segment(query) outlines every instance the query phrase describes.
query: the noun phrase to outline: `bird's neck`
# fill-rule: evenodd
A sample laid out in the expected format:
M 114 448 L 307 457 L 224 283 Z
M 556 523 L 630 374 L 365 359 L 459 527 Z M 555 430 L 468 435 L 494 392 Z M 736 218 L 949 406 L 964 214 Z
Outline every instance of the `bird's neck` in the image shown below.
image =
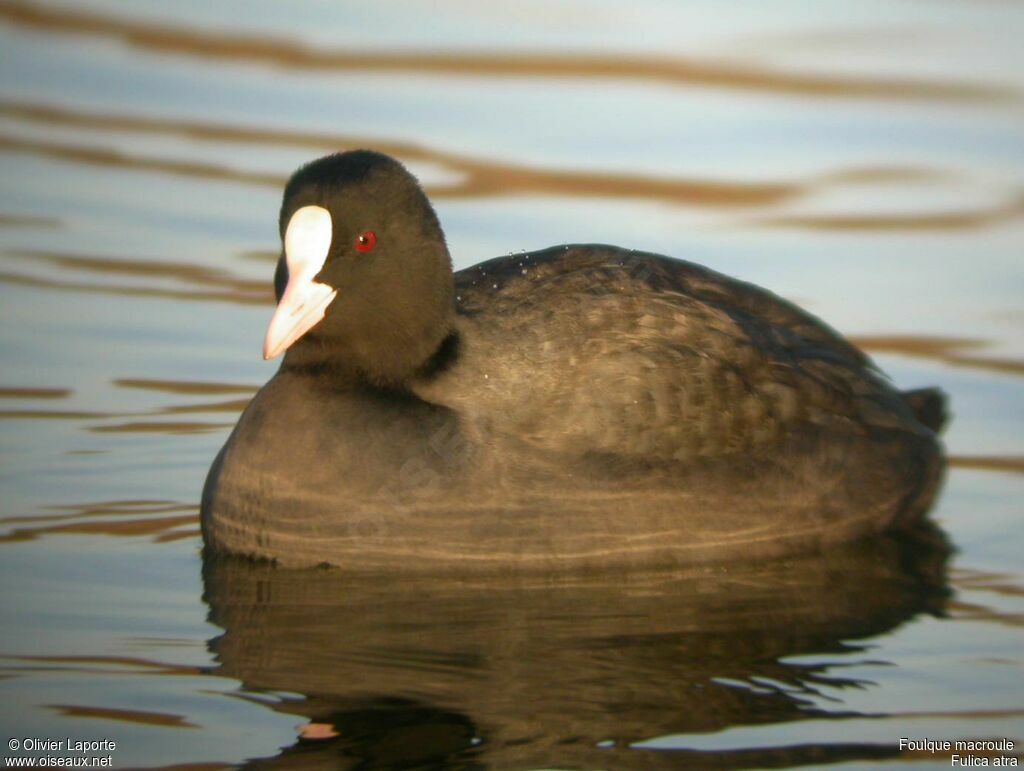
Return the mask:
M 332 381 L 339 385 L 362 385 L 390 390 L 406 390 L 413 381 L 435 377 L 453 364 L 458 355 L 459 337 L 449 324 L 428 335 L 420 334 L 414 339 L 401 335 L 384 338 L 349 340 L 329 339 L 314 333 L 308 334 L 287 350 L 282 365 L 282 371 L 310 374 Z

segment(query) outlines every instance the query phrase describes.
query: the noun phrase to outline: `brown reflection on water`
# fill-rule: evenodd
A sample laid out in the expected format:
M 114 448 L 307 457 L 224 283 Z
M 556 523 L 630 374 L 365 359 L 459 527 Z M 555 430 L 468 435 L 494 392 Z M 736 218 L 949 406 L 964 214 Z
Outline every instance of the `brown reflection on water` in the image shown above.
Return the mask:
M 0 150 L 17 151 L 62 160 L 101 166 L 153 171 L 192 177 L 206 178 L 243 183 L 281 186 L 285 180 L 284 176 L 240 171 L 219 165 L 190 161 L 170 160 L 152 157 L 129 156 L 115 150 L 4 136 L 0 136 Z
M 318 153 L 368 146 L 410 162 L 421 161 L 440 165 L 457 174 L 458 180 L 428 187 L 429 194 L 438 199 L 480 198 L 517 195 L 646 199 L 699 207 L 726 208 L 771 206 L 835 187 L 853 184 L 934 183 L 954 181 L 958 176 L 946 170 L 911 166 L 879 166 L 837 170 L 801 180 L 754 183 L 548 168 L 473 157 L 408 142 L 383 141 L 378 138 L 238 127 L 190 121 L 101 114 L 23 102 L 0 102 L 0 115 L 20 121 L 94 130 L 176 135 L 197 140 L 308 147 Z M 218 164 L 125 154 L 116 150 L 48 140 L 0 135 L 0 148 L 42 155 L 76 163 L 151 171 L 240 183 L 281 187 L 286 175 L 244 171 Z M 960 230 L 983 227 L 1015 219 L 1024 214 L 1024 199 L 1019 197 L 988 210 L 950 211 L 917 215 L 781 216 L 751 220 L 745 223 L 765 227 L 797 227 L 820 230 Z
M 200 529 L 195 527 L 183 532 L 177 529 L 183 526 L 195 524 L 198 520 L 198 515 L 139 520 L 119 521 L 82 522 L 36 527 L 18 528 L 11 532 L 0 536 L 0 543 L 10 543 L 34 540 L 42 536 L 59 535 L 97 535 L 127 537 L 152 536 L 154 542 L 163 543 L 197 537 Z
M 98 412 L 67 410 L 53 410 L 26 409 L 22 410 L 0 410 L 0 420 L 23 419 L 65 419 L 70 420 L 93 419 L 116 417 L 116 414 Z
M 114 385 L 123 388 L 155 391 L 172 394 L 189 395 L 249 394 L 253 394 L 258 390 L 259 386 L 191 381 L 174 381 L 168 380 L 119 378 L 112 381 Z
M 209 395 L 214 396 L 242 394 L 239 398 L 170 405 L 143 411 L 127 412 L 107 412 L 29 407 L 17 409 L 0 409 L 0 420 L 103 420 L 171 416 L 210 413 L 238 414 L 245 408 L 258 387 L 241 384 L 234 384 L 125 378 L 112 381 L 117 387 L 165 393 L 177 396 Z M 120 423 L 86 426 L 85 430 L 96 433 L 129 433 L 190 434 L 206 432 L 230 427 L 233 423 L 177 420 L 130 420 Z M 0 399 L 54 400 L 70 397 L 72 389 L 21 387 L 0 387 Z M 91 451 L 71 451 L 81 454 Z
M 1015 582 L 1017 577 L 1003 573 L 996 573 L 968 568 L 956 568 L 950 574 L 951 583 L 959 593 L 965 592 L 994 594 L 999 597 L 1019 600 L 1024 597 L 1024 588 Z M 1024 627 L 1024 613 L 1011 613 L 1001 609 L 990 607 L 976 600 L 970 601 L 957 597 L 950 601 L 948 607 L 951 617 L 956 620 L 987 623 L 1012 627 Z
M 826 175 L 815 183 L 741 183 L 663 178 L 653 176 L 546 169 L 463 159 L 452 167 L 465 175 L 460 181 L 441 185 L 427 185 L 427 192 L 435 199 L 483 198 L 538 194 L 582 198 L 618 198 L 647 199 L 701 207 L 750 207 L 781 203 L 824 187 L 829 180 L 841 180 L 846 172 Z M 739 225 L 772 228 L 795 228 L 823 231 L 956 231 L 973 230 L 1024 218 L 1024 203 L 1018 195 L 1008 202 L 989 208 L 919 214 L 787 215 L 741 221 Z M 242 171 L 217 164 L 124 154 L 115 150 L 0 135 L 0 149 L 29 153 L 76 163 L 150 171 L 240 183 L 282 187 L 288 175 Z M 402 153 L 393 142 L 339 137 L 329 150 L 372 148 L 408 161 L 426 153 Z M 222 292 L 196 298 L 166 290 L 138 293 L 177 299 L 214 299 L 253 303 L 252 297 L 237 298 Z M 43 279 L 23 280 L 10 274 L 0 274 L 0 281 L 56 288 L 83 289 L 82 285 L 66 286 L 45 283 Z M 896 181 L 903 172 L 901 168 L 877 176 L 876 181 Z M 942 175 L 928 174 L 932 180 Z
M 97 674 L 128 675 L 138 674 L 176 676 L 192 676 L 204 674 L 206 670 L 201 667 L 167 663 L 138 657 L 116 656 L 50 655 L 12 655 L 0 654 L 0 658 L 17 663 L 15 666 L 7 665 L 0 670 L 8 674 L 16 674 L 28 671 L 68 671 Z
M 135 297 L 146 297 L 193 301 L 209 301 L 248 304 L 268 304 L 272 299 L 272 292 L 269 288 L 265 290 L 265 297 L 259 298 L 231 292 L 208 292 L 198 293 L 190 291 L 165 289 L 153 287 L 131 287 L 111 286 L 37 277 L 3 271 L 0 271 L 0 283 L 65 291 Z
M 981 604 L 968 602 L 961 600 L 954 600 L 949 603 L 949 611 L 952 618 L 957 620 L 989 623 L 1013 628 L 1024 627 L 1024 614 L 1014 614 L 991 608 Z
M 52 9 L 9 0 L 1 0 L 0 17 L 12 23 L 53 32 L 110 37 L 147 51 L 181 54 L 207 59 L 257 62 L 291 68 L 501 77 L 623 79 L 813 97 L 858 97 L 894 99 L 995 101 L 1017 98 L 1017 92 L 1009 87 L 919 79 L 842 77 L 824 74 L 774 71 L 768 68 L 694 59 L 582 54 L 468 52 L 464 53 L 398 53 L 373 50 L 350 51 L 317 49 L 292 40 L 229 35 L 65 9 Z
M 28 215 L 0 213 L 0 227 L 22 227 L 45 228 L 54 228 L 58 227 L 62 224 L 59 219 L 52 217 Z
M 896 165 L 892 166 L 866 166 L 823 174 L 819 178 L 820 182 L 847 185 L 861 185 L 882 183 L 943 182 L 955 181 L 960 178 L 959 174 L 951 170 L 909 165 Z
M 459 182 L 426 187 L 434 198 L 473 198 L 533 194 L 564 195 L 582 197 L 647 198 L 697 206 L 720 207 L 762 205 L 780 202 L 805 192 L 800 184 L 780 183 L 736 183 L 666 178 L 625 174 L 563 171 L 480 160 L 367 137 L 319 137 L 228 129 L 214 130 L 204 133 L 249 142 L 254 133 L 260 141 L 295 144 L 292 138 L 298 136 L 303 145 L 312 144 L 323 152 L 347 148 L 370 148 L 399 157 L 406 161 L 427 160 L 445 164 L 463 176 Z M 85 164 L 153 171 L 232 182 L 282 187 L 288 176 L 242 171 L 214 164 L 124 154 L 116 150 L 0 135 L 0 148 Z M 135 130 L 178 131 L 182 124 L 171 121 L 159 122 L 130 119 L 114 119 L 115 124 L 136 123 Z M 66 119 L 70 113 L 52 110 L 47 122 L 71 124 L 84 122 Z
M 998 573 L 958 567 L 951 572 L 951 581 L 956 588 L 963 590 L 980 590 L 1010 597 L 1024 597 L 1024 587 L 1014 583 L 1017 577 L 1004 573 Z
M 60 399 L 69 397 L 72 393 L 72 389 L 56 388 L 16 387 L 8 387 L 0 386 L 0 398 L 33 399 Z
M 133 421 L 118 424 L 89 426 L 86 430 L 97 433 L 144 433 L 167 434 L 190 434 L 203 433 L 233 427 L 234 423 L 221 422 L 155 421 Z
M 122 643 L 129 643 L 133 647 L 145 649 L 155 648 L 162 649 L 169 647 L 179 647 L 193 649 L 203 646 L 198 640 L 187 638 L 155 636 L 136 636 L 128 638 L 122 638 Z
M 279 252 L 268 250 L 249 250 L 238 254 L 243 259 L 257 262 L 274 263 L 279 257 Z
M 1018 456 L 952 456 L 947 459 L 950 466 L 956 468 L 960 468 L 1024 474 L 1024 457 Z
M 76 410 L 29 408 L 21 409 L 0 409 L 0 420 L 25 419 L 66 419 L 73 420 L 111 417 L 110 413 Z M 0 399 L 23 400 L 57 400 L 69 398 L 73 393 L 72 389 L 60 388 L 4 386 L 0 388 Z
M 269 280 L 259 281 L 240 279 L 224 272 L 189 264 L 113 259 L 41 252 L 15 252 L 7 251 L 7 255 L 24 258 L 28 257 L 52 263 L 67 270 L 71 269 L 104 274 L 108 276 L 143 276 L 158 279 L 172 278 L 193 283 L 193 287 L 182 289 L 154 286 L 129 286 L 78 281 L 63 278 L 45 277 L 10 271 L 0 271 L 0 283 L 66 291 L 122 296 L 142 297 L 207 302 L 225 302 L 249 305 L 272 304 L 273 294 Z
M 868 351 L 892 353 L 935 360 L 955 366 L 979 369 L 1003 374 L 1024 375 L 1024 361 L 1020 360 L 972 355 L 965 355 L 962 351 L 979 349 L 989 345 L 986 341 L 968 338 L 919 336 L 878 335 L 853 337 L 851 341 L 856 345 Z
M 0 518 L 0 523 L 36 522 L 43 520 L 50 521 L 60 521 L 83 517 L 106 516 L 134 516 L 142 514 L 163 513 L 174 511 L 192 510 L 196 507 L 169 500 L 154 500 L 139 499 L 135 500 L 115 500 L 73 505 L 51 506 L 46 510 L 64 513 L 26 517 L 14 517 Z
M 1024 218 L 1024 199 L 1015 199 L 1010 202 L 985 209 L 918 214 L 815 215 L 782 216 L 758 219 L 744 223 L 765 227 L 792 228 L 825 231 L 869 230 L 874 231 L 964 231 L 973 230 Z
M 192 285 L 195 289 L 182 290 L 153 286 L 129 287 L 106 284 L 99 285 L 48 278 L 44 279 L 19 274 L 18 278 L 51 282 L 58 288 L 183 299 L 228 301 L 245 304 L 271 303 L 273 297 L 269 280 L 250 280 L 233 276 L 225 271 L 180 261 L 130 260 L 38 250 L 6 251 L 5 255 L 27 261 L 47 263 L 63 270 L 73 270 L 110 277 L 127 276 L 149 278 L 160 280 L 169 279 Z
M 198 534 L 198 505 L 164 500 L 125 500 L 121 501 L 107 501 L 69 506 L 54 506 L 47 509 L 58 513 L 8 517 L 0 518 L 0 525 L 30 525 L 25 527 L 18 527 L 0 536 L 0 543 L 4 543 L 33 540 L 44 535 L 73 535 L 152 536 L 154 541 L 164 542 L 193 537 Z
M 160 411 L 164 414 L 176 414 L 216 412 L 239 413 L 248 405 L 250 399 L 238 399 L 218 402 L 194 404 L 192 405 L 178 405 L 166 407 Z
M 265 288 L 266 281 L 249 281 L 236 278 L 223 271 L 179 261 L 159 261 L 121 260 L 98 256 L 91 256 L 36 250 L 6 251 L 8 255 L 29 260 L 48 263 L 60 268 L 67 268 L 106 275 L 138 275 L 150 277 L 175 279 L 208 287 L 227 287 L 243 292 L 252 292 Z
M 184 716 L 171 713 L 165 713 L 139 710 L 117 709 L 91 706 L 77 705 L 52 704 L 44 706 L 48 709 L 55 711 L 64 717 L 77 717 L 93 719 L 109 720 L 156 726 L 163 728 L 173 728 L 192 729 L 201 727 L 188 721 Z
M 146 134 L 168 134 L 196 140 L 309 148 L 320 151 L 369 146 L 408 159 L 445 165 L 465 175 L 499 179 L 510 171 L 556 174 L 560 172 L 521 167 L 494 160 L 488 160 L 414 143 L 380 139 L 376 137 L 328 134 L 305 131 L 245 127 L 171 118 L 89 112 L 68 107 L 20 101 L 0 101 L 0 116 L 15 120 L 105 131 L 121 131 Z M 959 178 L 955 172 L 912 165 L 867 166 L 824 173 L 816 179 L 823 184 L 869 184 L 880 183 L 950 181 Z M 761 190 L 777 190 L 781 193 L 799 193 L 778 181 Z M 687 179 L 686 184 L 698 184 Z

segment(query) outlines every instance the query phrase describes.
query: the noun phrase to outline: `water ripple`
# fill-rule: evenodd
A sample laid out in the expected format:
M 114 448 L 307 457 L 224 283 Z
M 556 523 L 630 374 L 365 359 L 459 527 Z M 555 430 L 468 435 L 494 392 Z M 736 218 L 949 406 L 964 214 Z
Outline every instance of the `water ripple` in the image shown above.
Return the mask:
M 315 49 L 297 41 L 217 33 L 67 9 L 51 9 L 9 0 L 0 1 L 0 17 L 10 23 L 57 33 L 108 37 L 148 52 L 164 52 L 210 60 L 258 62 L 282 67 L 342 71 L 491 77 L 617 79 L 818 98 L 829 97 L 993 102 L 1019 99 L 1019 94 L 1009 86 L 919 79 L 832 76 L 824 73 L 779 71 L 767 67 L 694 59 L 585 54 L 474 52 L 470 53 L 424 52 L 397 53 L 374 50 L 347 51 Z

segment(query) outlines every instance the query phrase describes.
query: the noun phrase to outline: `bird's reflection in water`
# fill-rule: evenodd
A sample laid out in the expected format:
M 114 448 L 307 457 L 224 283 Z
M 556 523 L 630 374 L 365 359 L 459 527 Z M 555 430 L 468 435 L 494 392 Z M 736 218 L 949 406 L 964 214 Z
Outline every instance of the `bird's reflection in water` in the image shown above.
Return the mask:
M 949 552 L 944 536 L 927 526 L 916 532 L 839 547 L 826 553 L 779 561 L 688 569 L 684 572 L 590 574 L 569 579 L 514 576 L 463 578 L 352 575 L 338 570 L 285 570 L 233 558 L 207 557 L 203 571 L 211 619 L 225 631 L 211 642 L 218 663 L 217 674 L 241 680 L 245 690 L 300 693 L 273 703 L 273 709 L 297 715 L 297 741 L 275 758 L 253 761 L 254 767 L 327 768 L 483 768 L 576 767 L 659 768 L 689 763 L 718 768 L 790 765 L 892 755 L 895 749 L 866 744 L 734 749 L 713 752 L 644 750 L 630 745 L 654 737 L 798 720 L 817 716 L 808 699 L 822 685 L 844 685 L 828 668 L 858 647 L 856 640 L 879 635 L 922 613 L 941 613 L 946 596 L 945 565 Z M 814 653 L 814 664 L 784 659 Z

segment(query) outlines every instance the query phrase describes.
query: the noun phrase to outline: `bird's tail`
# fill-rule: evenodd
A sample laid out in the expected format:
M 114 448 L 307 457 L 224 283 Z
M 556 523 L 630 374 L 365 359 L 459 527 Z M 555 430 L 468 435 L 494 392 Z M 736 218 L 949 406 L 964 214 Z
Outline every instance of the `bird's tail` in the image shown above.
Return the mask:
M 948 399 L 945 393 L 939 388 L 924 388 L 901 392 L 905 401 L 915 414 L 919 422 L 936 433 L 940 432 L 946 424 L 948 419 L 947 405 Z

